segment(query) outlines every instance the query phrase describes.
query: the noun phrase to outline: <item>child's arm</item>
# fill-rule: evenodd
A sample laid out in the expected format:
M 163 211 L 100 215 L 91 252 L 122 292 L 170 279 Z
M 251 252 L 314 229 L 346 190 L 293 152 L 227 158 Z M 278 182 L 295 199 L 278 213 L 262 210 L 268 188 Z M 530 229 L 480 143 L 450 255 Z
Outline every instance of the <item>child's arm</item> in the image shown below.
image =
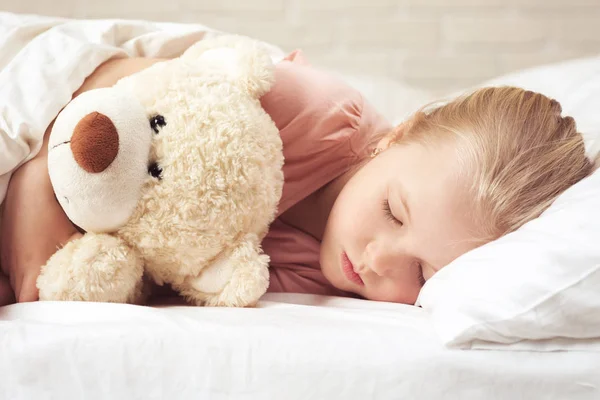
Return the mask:
M 47 142 L 52 124 L 47 129 L 44 136 L 44 143 L 38 155 L 22 166 L 12 175 L 3 207 L 0 250 L 2 270 L 9 278 L 17 302 L 38 300 L 36 282 L 41 267 L 57 249 L 80 234 L 75 227 L 68 219 L 54 196 L 47 169 Z M 129 58 L 111 60 L 101 65 L 85 81 L 74 96 L 91 89 L 112 86 L 121 78 L 139 71 L 161 60 L 157 59 Z M 0 275 L 0 305 L 9 301 L 12 296 L 7 291 L 5 281 Z
M 77 230 L 70 222 L 55 199 L 46 166 L 46 156 L 45 151 L 18 169 L 12 176 L 5 200 L 2 231 L 1 265 L 9 277 L 17 301 L 30 301 L 37 300 L 36 281 L 40 268 L 57 249 L 62 246 L 74 235 L 78 234 Z

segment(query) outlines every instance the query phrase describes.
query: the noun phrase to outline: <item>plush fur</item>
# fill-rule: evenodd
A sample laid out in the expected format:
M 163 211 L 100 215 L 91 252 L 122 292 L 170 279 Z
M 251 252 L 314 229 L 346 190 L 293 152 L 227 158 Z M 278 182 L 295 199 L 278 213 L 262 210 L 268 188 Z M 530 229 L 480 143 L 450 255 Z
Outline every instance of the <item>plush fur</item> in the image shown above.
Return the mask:
M 260 243 L 275 215 L 283 184 L 283 152 L 278 130 L 260 105 L 259 98 L 270 89 L 273 79 L 273 67 L 269 57 L 256 41 L 236 36 L 228 36 L 199 42 L 187 50 L 180 58 L 160 63 L 120 81 L 112 88 L 87 91 L 69 104 L 57 119 L 50 138 L 49 169 L 57 198 L 73 222 L 87 231 L 83 238 L 70 243 L 55 254 L 43 268 L 38 283 L 41 299 L 116 302 L 141 302 L 143 275 L 160 285 L 168 283 L 194 304 L 216 306 L 247 306 L 255 304 L 267 288 L 269 259 L 261 250 Z M 119 154 L 106 169 L 97 173 L 86 172 L 73 156 L 69 141 L 77 131 L 77 123 L 94 111 L 110 117 L 119 135 Z M 134 207 L 126 208 L 135 199 Z

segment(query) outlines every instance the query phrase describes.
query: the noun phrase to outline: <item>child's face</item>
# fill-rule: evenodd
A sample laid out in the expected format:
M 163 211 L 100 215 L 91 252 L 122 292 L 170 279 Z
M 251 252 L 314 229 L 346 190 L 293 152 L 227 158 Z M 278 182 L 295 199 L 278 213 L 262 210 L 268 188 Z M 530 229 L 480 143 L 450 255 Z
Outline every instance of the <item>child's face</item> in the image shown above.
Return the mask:
M 451 140 L 428 147 L 418 143 L 393 145 L 366 164 L 348 181 L 336 200 L 327 222 L 321 248 L 321 267 L 325 276 L 335 287 L 374 300 L 414 304 L 424 281 L 457 257 L 481 244 L 475 240 L 476 225 L 472 217 L 472 211 L 465 187 L 466 177 L 461 177 L 455 143 Z

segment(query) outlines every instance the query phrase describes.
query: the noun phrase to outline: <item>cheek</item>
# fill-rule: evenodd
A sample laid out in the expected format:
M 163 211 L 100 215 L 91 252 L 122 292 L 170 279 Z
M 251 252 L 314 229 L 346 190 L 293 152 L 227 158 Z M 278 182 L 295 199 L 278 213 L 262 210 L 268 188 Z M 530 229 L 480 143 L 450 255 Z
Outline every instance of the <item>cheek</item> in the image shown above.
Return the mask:
M 374 189 L 367 186 L 366 184 L 361 186 L 355 184 L 353 185 L 347 185 L 338 197 L 333 207 L 331 215 L 336 222 L 337 226 L 347 232 L 360 232 L 363 230 L 368 229 L 376 215 L 377 211 L 376 207 L 381 201 L 377 201 L 379 194 Z
M 334 203 L 327 220 L 325 236 L 329 239 L 334 236 L 336 240 L 340 240 L 343 233 L 348 231 L 352 227 L 356 220 L 352 216 L 350 212 L 351 206 L 347 202 L 345 196 L 339 195 Z
M 374 287 L 369 287 L 365 293 L 365 297 L 371 300 L 404 304 L 413 305 L 415 303 L 421 288 L 418 283 L 407 278 L 403 280 L 387 280 Z

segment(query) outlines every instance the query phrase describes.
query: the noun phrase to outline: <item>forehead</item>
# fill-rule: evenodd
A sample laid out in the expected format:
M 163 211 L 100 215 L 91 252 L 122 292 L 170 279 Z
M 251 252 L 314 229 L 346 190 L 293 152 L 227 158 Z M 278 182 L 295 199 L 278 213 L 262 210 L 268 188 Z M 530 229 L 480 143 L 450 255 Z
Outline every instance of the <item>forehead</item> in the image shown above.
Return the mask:
M 395 164 L 392 170 L 392 176 L 397 179 L 400 186 L 404 183 L 414 185 L 414 190 L 437 193 L 449 201 L 456 200 L 459 194 L 465 194 L 469 177 L 456 142 L 451 139 L 425 145 L 417 142 L 393 145 L 390 149 L 389 161 Z
M 473 202 L 468 190 L 469 173 L 463 166 L 456 144 L 452 140 L 426 146 L 418 143 L 396 145 L 394 161 L 397 165 L 391 177 L 390 188 L 390 197 L 397 200 L 404 199 L 410 210 L 411 218 L 406 228 L 410 230 L 411 239 L 417 251 L 425 254 L 423 257 L 436 266 L 443 266 L 465 252 L 477 246 L 478 231 L 473 212 Z

